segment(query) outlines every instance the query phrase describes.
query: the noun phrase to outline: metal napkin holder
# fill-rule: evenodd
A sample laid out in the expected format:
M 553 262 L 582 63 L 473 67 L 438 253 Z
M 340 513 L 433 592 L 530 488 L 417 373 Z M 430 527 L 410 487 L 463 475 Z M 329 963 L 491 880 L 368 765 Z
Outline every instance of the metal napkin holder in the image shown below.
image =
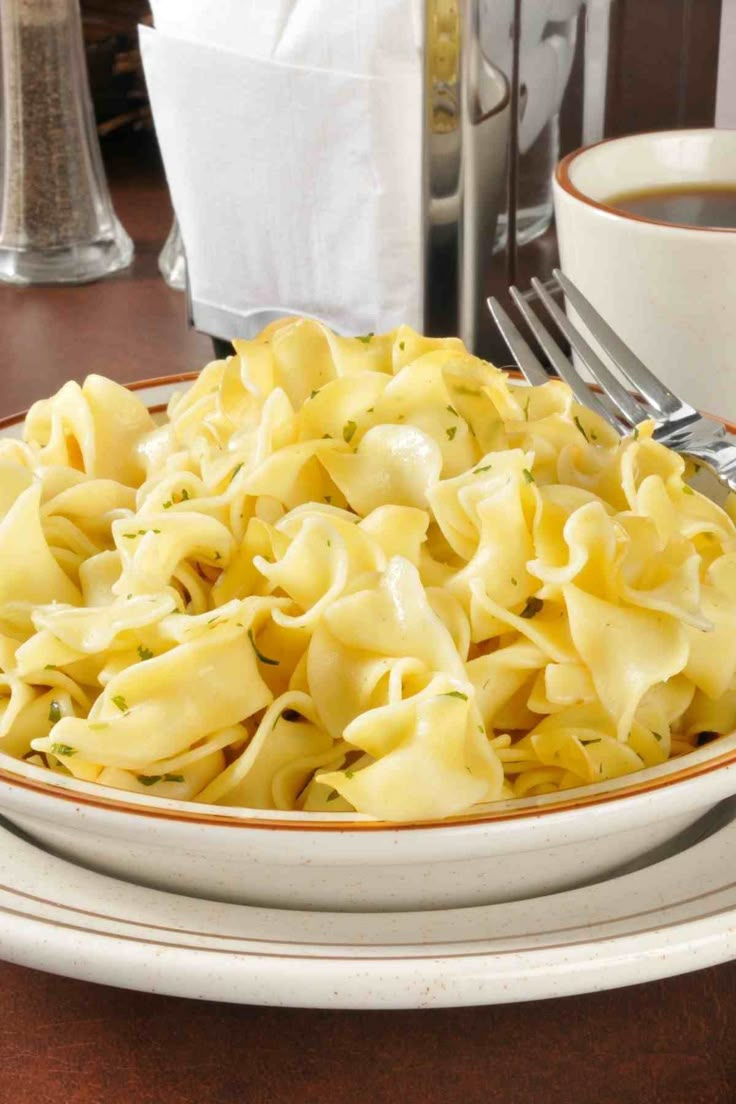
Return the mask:
M 490 270 L 497 219 L 506 199 L 510 144 L 514 142 L 514 122 L 518 114 L 514 83 L 484 58 L 480 40 L 479 0 L 425 0 L 422 165 L 422 250 L 421 271 L 424 333 L 439 335 L 459 335 L 470 349 L 476 349 Z M 187 278 L 187 309 L 190 326 L 224 342 L 254 335 L 281 314 L 266 310 L 246 316 L 195 300 Z

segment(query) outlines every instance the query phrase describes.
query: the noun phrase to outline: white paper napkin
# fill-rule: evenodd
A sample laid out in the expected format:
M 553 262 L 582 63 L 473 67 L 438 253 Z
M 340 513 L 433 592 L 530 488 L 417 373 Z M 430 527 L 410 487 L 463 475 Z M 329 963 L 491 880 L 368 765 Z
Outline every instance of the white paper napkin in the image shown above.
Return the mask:
M 157 29 L 140 28 L 141 48 L 157 132 L 186 251 L 192 298 L 220 312 L 236 312 L 251 322 L 235 327 L 245 336 L 261 327 L 264 312 L 317 316 L 342 332 L 378 331 L 406 322 L 421 326 L 421 79 L 415 10 L 400 0 L 366 0 L 352 5 L 340 0 L 221 0 L 217 5 L 195 0 L 153 0 Z
M 383 75 L 392 76 L 404 69 L 415 74 L 422 43 L 424 0 L 217 0 L 216 4 L 204 0 L 150 0 L 156 28 L 171 35 L 225 48 L 249 56 L 370 76 Z

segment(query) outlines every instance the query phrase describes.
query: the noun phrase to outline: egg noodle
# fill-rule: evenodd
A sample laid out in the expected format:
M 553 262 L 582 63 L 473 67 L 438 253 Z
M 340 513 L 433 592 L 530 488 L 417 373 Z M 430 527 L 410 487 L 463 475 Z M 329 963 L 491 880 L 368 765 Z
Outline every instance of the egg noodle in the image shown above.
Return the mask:
M 86 781 L 157 796 L 260 809 L 360 812 L 395 821 L 450 816 L 496 800 L 563 790 L 656 765 L 693 747 L 700 733 L 726 733 L 736 727 L 736 528 L 726 512 L 684 483 L 685 461 L 651 439 L 651 426 L 623 439 L 556 380 L 535 389 L 516 384 L 454 339 L 430 340 L 404 326 L 387 335 L 343 339 L 312 320 L 284 320 L 236 347 L 236 356 L 209 364 L 189 388 L 171 399 L 166 420 L 158 426 L 137 396 L 98 375 L 65 386 L 52 398 L 34 404 L 26 419 L 23 440 L 0 441 L 0 750 Z

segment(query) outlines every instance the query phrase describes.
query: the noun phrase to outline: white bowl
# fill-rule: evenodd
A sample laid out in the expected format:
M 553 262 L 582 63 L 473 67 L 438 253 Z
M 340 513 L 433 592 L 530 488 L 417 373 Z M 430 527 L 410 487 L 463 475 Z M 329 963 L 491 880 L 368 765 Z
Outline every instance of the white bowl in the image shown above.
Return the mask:
M 622 779 L 560 794 L 498 804 L 485 813 L 418 825 L 392 825 L 357 816 L 262 812 L 201 805 L 129 794 L 55 775 L 0 754 L 0 808 L 7 820 L 52 852 L 107 874 L 193 896 L 269 906 L 329 910 L 421 910 L 504 901 L 546 894 L 602 878 L 675 839 L 736 790 L 736 736 L 728 736 L 685 757 Z
M 645 862 L 648 853 L 663 845 L 678 846 L 678 837 L 736 790 L 736 733 L 720 739 L 680 759 L 615 780 L 562 793 L 496 804 L 481 813 L 417 825 L 391 825 L 357 815 L 263 812 L 181 802 L 118 791 L 58 775 L 0 753 L 0 813 L 35 842 L 57 854 L 113 876 L 198 897 L 278 907 L 325 910 L 422 910 L 505 901 L 549 893 L 602 878 L 633 862 Z M 181 377 L 137 385 L 153 410 L 160 409 Z M 21 416 L 0 422 L 0 436 L 18 432 Z

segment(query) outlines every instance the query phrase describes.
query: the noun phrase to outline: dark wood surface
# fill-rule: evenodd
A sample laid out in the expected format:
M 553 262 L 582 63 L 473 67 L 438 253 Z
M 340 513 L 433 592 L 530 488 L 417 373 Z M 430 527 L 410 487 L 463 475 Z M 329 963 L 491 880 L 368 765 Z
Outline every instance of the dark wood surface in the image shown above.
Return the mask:
M 712 126 L 714 119 L 722 0 L 614 0 L 612 5 L 606 135 L 614 136 L 640 131 L 687 127 Z
M 0 1102 L 11 1104 L 308 1104 L 389 1104 L 551 1104 L 731 1104 L 736 1098 L 736 963 L 622 990 L 531 1004 L 422 1012 L 354 1012 L 269 1009 L 188 1001 L 97 986 L 0 963 Z M 136 240 L 137 256 L 131 273 L 84 288 L 16 290 L 0 287 L 0 414 L 8 413 L 57 388 L 66 379 L 97 370 L 124 381 L 195 368 L 211 356 L 209 341 L 185 331 L 183 296 L 165 288 L 155 263 L 170 221 L 170 207 L 157 165 L 138 161 L 134 174 L 123 152 L 110 161 L 117 210 Z
M 52 392 L 68 378 L 82 379 L 92 371 L 125 382 L 198 368 L 214 357 L 210 341 L 186 329 L 184 295 L 165 286 L 157 267 L 158 255 L 170 227 L 172 213 L 158 160 L 148 137 L 127 136 L 109 150 L 107 160 L 117 214 L 135 242 L 135 258 L 132 268 L 103 282 L 85 286 L 18 289 L 0 285 L 0 403 L 3 414 L 27 407 L 31 402 Z

